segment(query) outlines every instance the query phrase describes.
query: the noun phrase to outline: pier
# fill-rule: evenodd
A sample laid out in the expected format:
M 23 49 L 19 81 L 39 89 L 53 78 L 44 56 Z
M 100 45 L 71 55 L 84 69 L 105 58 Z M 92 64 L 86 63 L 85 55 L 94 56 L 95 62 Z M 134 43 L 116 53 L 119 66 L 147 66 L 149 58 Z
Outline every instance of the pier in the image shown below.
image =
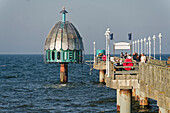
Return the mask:
M 133 61 L 134 65 L 128 68 L 132 68 L 134 70 L 128 71 L 117 71 L 116 68 L 127 68 L 127 67 L 118 66 L 114 66 L 112 61 L 109 61 L 109 68 L 110 66 L 109 76 L 106 74 L 103 75 L 103 73 L 106 69 L 106 65 L 105 61 L 101 61 L 99 60 L 101 59 L 96 57 L 96 60 L 94 64 L 93 63 L 93 68 L 99 70 L 99 76 L 100 82 L 105 82 L 106 86 L 117 90 L 117 111 L 120 111 L 120 113 L 130 113 L 132 109 L 131 107 L 133 107 L 131 103 L 132 99 L 132 96 L 134 96 L 137 102 L 138 101 L 141 108 L 143 107 L 143 108 L 148 106 L 148 97 L 157 101 L 157 106 L 159 106 L 159 112 L 162 113 L 169 113 L 170 111 L 170 68 L 166 68 L 166 61 L 162 61 L 154 59 L 148 59 L 150 60 L 146 63 L 138 63 Z M 117 56 L 116 59 L 120 59 Z
M 139 104 L 139 108 L 143 109 L 143 110 L 149 106 L 148 97 L 157 101 L 157 105 L 159 108 L 159 113 L 170 113 L 170 68 L 168 68 L 167 61 L 162 61 L 161 58 L 161 41 L 162 35 L 163 34 L 159 33 L 159 38 L 160 60 L 155 59 L 155 41 L 156 37 L 157 36 L 153 35 L 154 47 L 154 57 L 151 56 L 151 37 L 148 38 L 148 42 L 147 43 L 146 38 L 137 41 L 129 42 L 121 42 L 115 43 L 113 39 L 113 57 L 110 57 L 109 52 L 109 41 L 114 38 L 112 37 L 112 39 L 110 34 L 109 27 L 105 33 L 106 37 L 106 56 L 103 51 L 103 53 L 95 55 L 95 50 L 94 53 L 94 58 L 93 69 L 99 70 L 99 82 L 105 83 L 107 87 L 118 90 L 117 91 L 117 112 L 124 113 L 131 113 L 132 111 L 132 98 L 133 96 L 138 103 Z M 116 49 L 123 50 L 130 50 L 130 54 L 129 56 L 118 58 L 120 57 L 115 57 L 115 51 Z M 144 60 L 140 62 L 140 57 L 138 60 L 134 59 L 131 57 L 132 53 L 132 46 L 133 48 L 133 53 L 137 55 L 136 51 L 143 56 Z M 130 41 L 133 33 L 129 33 L 128 36 Z M 147 55 L 144 59 L 144 54 L 145 52 Z M 104 54 L 106 58 L 103 58 Z M 141 49 L 140 46 L 140 41 L 141 43 Z M 102 73 L 107 72 L 104 74 Z M 95 44 L 94 47 L 95 49 Z M 100 55 L 102 54 L 103 56 Z

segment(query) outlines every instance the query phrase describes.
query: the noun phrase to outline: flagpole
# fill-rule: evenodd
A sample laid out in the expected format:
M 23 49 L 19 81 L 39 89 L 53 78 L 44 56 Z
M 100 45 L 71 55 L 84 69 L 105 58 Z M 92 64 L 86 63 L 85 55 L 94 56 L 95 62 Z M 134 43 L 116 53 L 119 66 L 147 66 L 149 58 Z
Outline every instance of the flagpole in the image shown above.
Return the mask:
M 132 41 L 130 41 L 130 52 L 132 55 Z M 132 33 L 129 33 L 128 36 L 129 38 L 127 39 L 132 40 Z M 133 49 L 133 51 L 134 51 L 134 50 Z

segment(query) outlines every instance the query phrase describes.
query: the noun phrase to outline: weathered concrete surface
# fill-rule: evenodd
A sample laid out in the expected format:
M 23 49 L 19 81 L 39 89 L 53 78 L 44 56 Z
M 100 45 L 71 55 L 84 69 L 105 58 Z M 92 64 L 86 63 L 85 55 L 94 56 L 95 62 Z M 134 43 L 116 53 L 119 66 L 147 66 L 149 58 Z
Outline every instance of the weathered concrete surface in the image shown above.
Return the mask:
M 161 62 L 160 60 L 158 64 L 155 60 L 155 63 L 152 59 L 152 62 L 146 63 L 148 64 L 142 63 L 140 64 L 139 71 L 139 78 L 138 78 L 140 82 L 140 91 L 145 93 L 146 94 L 148 98 L 153 98 L 151 99 L 157 100 L 157 105 L 162 108 L 170 110 L 170 68 L 168 68 L 164 66 L 164 62 L 160 63 Z M 151 63 L 154 62 L 154 64 Z
M 135 75 L 116 75 L 114 80 L 108 77 L 106 79 L 106 86 L 109 87 L 113 88 L 114 89 L 121 89 L 121 87 L 126 87 L 131 89 L 136 88 L 134 89 L 138 88 L 137 89 L 139 88 L 138 79 L 137 81 L 137 76 Z
M 132 96 L 135 97 L 136 95 L 136 89 L 132 89 Z
M 97 61 L 94 65 L 93 63 L 93 68 L 99 70 L 106 70 L 106 62 L 102 61 L 98 62 Z
M 117 112 L 120 112 L 120 99 L 121 101 L 120 97 L 121 99 L 120 93 L 120 89 L 117 89 Z
M 159 113 L 170 113 L 170 110 L 165 109 L 161 107 L 159 107 Z
M 132 91 L 131 89 L 120 89 L 119 93 L 120 93 L 121 98 L 120 99 L 120 113 L 131 113 L 132 111 L 132 93 L 131 95 Z
M 140 98 L 139 96 L 140 100 L 140 107 L 141 105 L 144 109 L 145 106 L 148 106 L 148 99 L 146 93 L 142 92 L 140 92 Z
M 136 94 L 135 99 L 136 101 L 140 101 L 140 90 L 138 89 L 136 89 Z
M 105 70 L 99 70 L 99 82 L 104 83 L 105 81 Z

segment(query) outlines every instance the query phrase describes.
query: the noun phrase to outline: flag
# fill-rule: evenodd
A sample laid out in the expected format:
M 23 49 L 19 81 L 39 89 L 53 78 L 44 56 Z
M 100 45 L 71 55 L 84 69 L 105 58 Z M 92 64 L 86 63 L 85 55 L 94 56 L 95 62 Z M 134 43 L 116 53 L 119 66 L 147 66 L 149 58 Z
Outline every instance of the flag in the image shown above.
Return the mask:
M 110 40 L 113 40 L 113 33 L 111 33 L 110 36 Z
M 132 38 L 132 33 L 129 33 L 128 35 L 128 39 L 131 40 Z

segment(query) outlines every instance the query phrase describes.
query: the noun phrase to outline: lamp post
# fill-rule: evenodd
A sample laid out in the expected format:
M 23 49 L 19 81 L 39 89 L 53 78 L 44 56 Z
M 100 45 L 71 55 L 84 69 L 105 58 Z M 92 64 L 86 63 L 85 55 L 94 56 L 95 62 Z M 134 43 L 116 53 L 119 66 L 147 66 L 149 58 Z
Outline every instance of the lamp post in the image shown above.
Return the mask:
M 135 52 L 134 48 L 134 44 L 135 42 L 133 40 L 132 44 L 133 42 L 133 54 Z
M 153 35 L 154 45 L 154 60 L 155 58 L 155 43 L 156 37 L 157 36 Z
M 143 39 L 141 39 L 141 53 L 143 53 Z
M 146 38 L 144 38 L 144 53 L 146 54 L 147 53 L 146 48 Z
M 160 61 L 161 59 L 161 43 L 162 35 L 163 34 L 159 33 L 159 37 L 158 35 L 160 42 Z
M 96 51 L 95 53 L 96 50 L 95 45 L 95 41 L 93 42 L 94 46 L 94 65 L 95 63 L 95 59 L 96 53 L 95 55 Z
M 148 37 L 149 45 L 149 60 L 151 57 L 151 37 Z
M 147 56 L 149 56 L 148 51 L 148 42 L 146 42 L 146 49 L 147 47 L 146 52 Z
M 137 52 L 137 45 L 136 47 L 137 41 L 135 39 L 135 52 Z
M 139 54 L 139 43 L 140 41 L 138 39 L 138 56 Z
M 108 27 L 105 33 L 106 39 L 106 72 L 108 78 L 109 76 L 109 43 L 110 33 L 110 29 Z

